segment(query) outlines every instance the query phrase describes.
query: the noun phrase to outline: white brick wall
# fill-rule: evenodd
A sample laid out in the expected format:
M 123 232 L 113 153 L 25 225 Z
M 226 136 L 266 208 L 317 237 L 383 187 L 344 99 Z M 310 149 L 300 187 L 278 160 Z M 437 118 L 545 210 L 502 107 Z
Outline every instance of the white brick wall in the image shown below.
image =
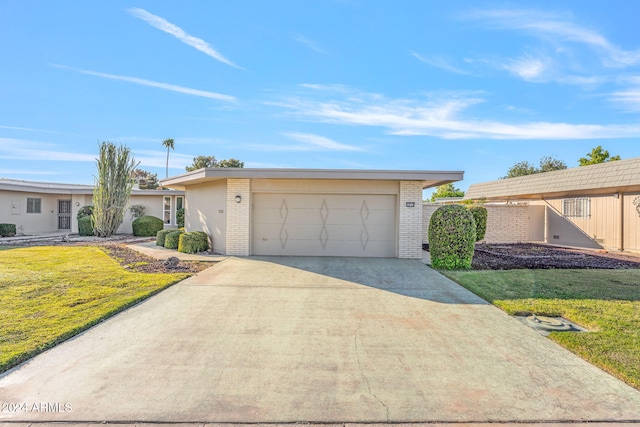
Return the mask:
M 226 255 L 246 256 L 250 255 L 251 241 L 250 227 L 251 219 L 251 202 L 250 179 L 227 179 L 226 207 L 227 217 L 226 248 Z M 241 196 L 241 202 L 237 203 L 235 199 L 237 195 Z
M 399 212 L 398 249 L 398 258 L 422 259 L 422 249 L 421 245 L 422 241 L 422 184 L 420 181 L 400 181 Z M 406 207 L 407 202 L 413 202 L 415 207 Z
M 485 237 L 484 242 L 489 243 L 512 243 L 525 242 L 529 241 L 529 205 L 490 205 L 486 206 L 488 215 L 487 220 L 487 231 Z
M 483 205 L 487 210 L 487 230 L 483 242 L 490 243 L 512 243 L 525 242 L 529 241 L 529 205 Z M 439 206 L 443 206 L 442 204 L 426 203 L 423 205 L 422 222 L 423 231 L 422 240 L 423 243 L 428 243 L 428 229 L 431 216 Z

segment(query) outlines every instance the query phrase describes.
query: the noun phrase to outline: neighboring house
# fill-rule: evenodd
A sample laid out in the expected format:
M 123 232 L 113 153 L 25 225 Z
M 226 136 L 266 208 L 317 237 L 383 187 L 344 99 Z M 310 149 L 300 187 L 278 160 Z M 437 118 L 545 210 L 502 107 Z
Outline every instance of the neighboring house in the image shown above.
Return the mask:
M 464 199 L 509 202 L 528 202 L 528 220 L 524 220 L 521 209 L 517 210 L 521 224 L 519 228 L 528 227 L 526 234 L 531 241 L 541 241 L 552 244 L 615 250 L 640 251 L 640 158 L 610 162 L 471 185 Z M 512 227 L 512 222 L 506 215 L 495 227 Z M 492 217 L 489 210 L 489 223 Z
M 160 181 L 164 186 L 185 191 L 185 227 L 187 231 L 203 231 L 209 234 L 215 251 L 222 254 L 243 256 L 254 255 L 337 256 L 422 258 L 422 195 L 423 189 L 461 180 L 464 172 L 430 171 L 268 169 L 232 168 L 207 168 Z
M 91 204 L 94 186 L 26 181 L 0 178 L 0 223 L 8 223 L 15 224 L 18 234 L 34 234 L 61 231 L 78 232 L 77 217 L 78 208 Z M 165 221 L 166 227 L 176 227 L 175 211 L 183 206 L 184 192 L 172 190 L 145 190 L 133 189 L 131 195 L 128 207 L 134 205 L 145 205 L 145 214 L 161 218 Z M 127 207 L 123 224 L 119 228 L 117 233 L 126 234 L 132 232 L 131 224 L 133 220 Z

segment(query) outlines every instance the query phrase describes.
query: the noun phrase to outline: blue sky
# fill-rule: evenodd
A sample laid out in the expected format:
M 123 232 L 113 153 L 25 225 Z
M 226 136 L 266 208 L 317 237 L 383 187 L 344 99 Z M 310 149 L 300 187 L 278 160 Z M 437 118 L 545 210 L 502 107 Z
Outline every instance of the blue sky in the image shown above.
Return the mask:
M 175 150 L 170 153 L 169 175 L 180 175 L 197 154 L 241 159 L 247 167 L 454 170 L 465 170 L 465 180 L 456 185 L 465 190 L 470 184 L 499 178 L 515 163 L 524 159 L 536 164 L 542 156 L 555 156 L 572 167 L 597 144 L 623 158 L 640 157 L 640 1 L 447 2 L 398 0 L 148 1 L 22 1 L 0 1 L 0 177 L 30 180 L 92 184 L 98 143 L 106 140 L 129 146 L 142 168 L 165 177 L 166 150 L 160 145 L 165 138 L 175 139 Z

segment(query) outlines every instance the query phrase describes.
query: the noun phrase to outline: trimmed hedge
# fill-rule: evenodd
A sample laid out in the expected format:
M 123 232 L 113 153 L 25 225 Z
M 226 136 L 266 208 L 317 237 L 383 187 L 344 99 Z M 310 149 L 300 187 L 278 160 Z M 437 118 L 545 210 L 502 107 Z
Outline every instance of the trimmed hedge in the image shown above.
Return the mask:
M 78 219 L 78 229 L 79 235 L 84 236 L 91 236 L 95 235 L 92 221 L 92 217 L 90 216 L 83 216 Z
M 208 236 L 205 232 L 199 231 L 192 232 L 187 232 L 180 235 L 179 238 L 178 251 L 185 253 L 195 253 L 207 251 L 209 248 Z
M 157 236 L 158 231 L 162 230 L 164 227 L 164 223 L 162 219 L 152 216 L 143 216 L 138 218 L 137 218 L 132 222 L 133 234 L 134 236 L 147 237 Z
M 77 220 L 79 220 L 84 217 L 91 216 L 93 211 L 93 206 L 89 205 L 80 208 L 77 213 Z
M 156 245 L 164 247 L 166 235 L 173 231 L 176 231 L 173 229 L 164 229 L 159 231 L 158 230 L 156 237 Z
M 180 235 L 185 233 L 183 232 L 185 231 L 177 230 L 173 230 L 165 236 L 165 240 L 164 247 L 168 249 L 178 249 Z
M 484 239 L 486 233 L 487 223 L 487 219 L 488 213 L 486 208 L 482 206 L 471 206 L 467 207 L 473 216 L 476 226 L 476 242 Z
M 16 232 L 16 225 L 14 224 L 13 224 L 4 223 L 0 224 L 0 237 L 10 237 L 15 236 Z
M 179 208 L 181 209 L 176 210 L 176 222 L 179 228 L 183 228 L 184 227 L 185 219 L 185 212 L 184 208 Z
M 437 209 L 431 217 L 428 231 L 431 262 L 433 267 L 437 269 L 470 269 L 474 251 L 474 244 L 476 240 L 476 225 L 472 213 L 461 205 L 446 205 Z

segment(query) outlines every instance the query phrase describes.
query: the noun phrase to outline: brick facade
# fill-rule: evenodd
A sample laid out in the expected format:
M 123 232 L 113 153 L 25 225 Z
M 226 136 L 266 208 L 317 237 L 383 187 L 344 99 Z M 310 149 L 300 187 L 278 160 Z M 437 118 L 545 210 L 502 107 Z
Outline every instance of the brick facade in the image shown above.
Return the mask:
M 226 251 L 227 255 L 246 256 L 250 255 L 251 247 L 251 202 L 250 179 L 228 179 L 226 196 L 227 216 Z M 241 203 L 236 202 L 236 196 L 241 196 Z
M 422 259 L 422 215 L 422 186 L 420 181 L 400 181 L 398 240 L 398 258 Z M 413 203 L 414 207 L 408 207 L 406 203 Z

